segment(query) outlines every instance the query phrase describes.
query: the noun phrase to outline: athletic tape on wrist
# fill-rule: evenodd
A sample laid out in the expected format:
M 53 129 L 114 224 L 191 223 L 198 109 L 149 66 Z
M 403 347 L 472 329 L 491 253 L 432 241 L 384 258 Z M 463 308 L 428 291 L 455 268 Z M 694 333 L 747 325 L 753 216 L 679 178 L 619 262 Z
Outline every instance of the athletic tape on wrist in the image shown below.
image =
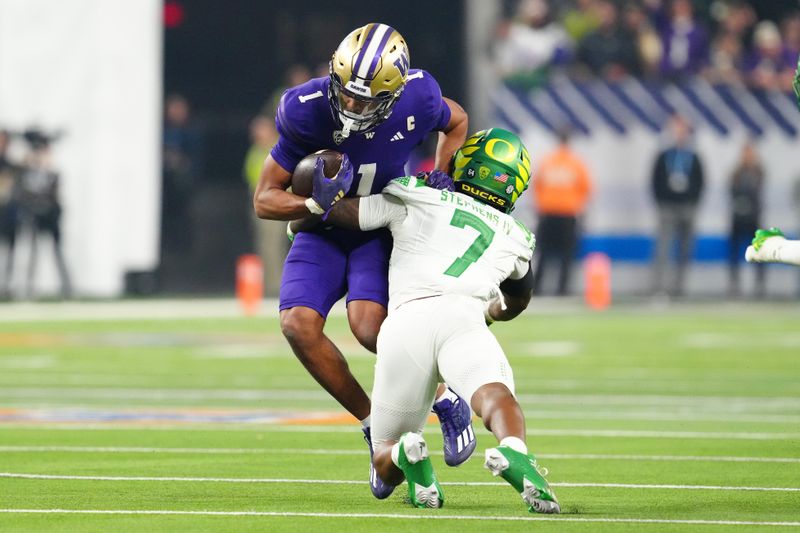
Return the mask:
M 305 202 L 307 209 L 313 214 L 317 215 L 321 215 L 325 213 L 325 210 L 312 198 L 308 198 Z

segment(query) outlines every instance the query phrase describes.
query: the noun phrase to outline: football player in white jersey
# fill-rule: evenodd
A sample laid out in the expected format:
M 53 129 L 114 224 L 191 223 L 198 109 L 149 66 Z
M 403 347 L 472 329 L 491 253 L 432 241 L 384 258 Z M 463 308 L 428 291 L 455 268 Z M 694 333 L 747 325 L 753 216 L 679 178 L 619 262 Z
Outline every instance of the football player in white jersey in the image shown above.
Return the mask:
M 496 320 L 510 320 L 523 311 L 530 300 L 532 285 L 530 261 L 536 240 L 528 230 L 508 214 L 530 180 L 530 157 L 520 139 L 511 132 L 496 128 L 475 133 L 453 157 L 454 192 L 426 187 L 423 178 L 399 177 L 388 184 L 381 194 L 340 200 L 333 208 L 326 222 L 353 229 L 370 230 L 387 226 L 394 237 L 389 270 L 389 311 L 378 337 L 371 417 L 375 468 L 385 483 L 396 485 L 408 480 L 410 502 L 417 507 L 441 508 L 445 498 L 434 473 L 422 433 L 440 379 L 467 401 L 500 443 L 486 451 L 484 466 L 510 483 L 533 512 L 558 513 L 561 509 L 534 457 L 527 451 L 524 416 L 514 394 L 513 374 L 504 352 L 486 325 Z M 462 435 L 461 441 L 468 443 L 474 436 Z

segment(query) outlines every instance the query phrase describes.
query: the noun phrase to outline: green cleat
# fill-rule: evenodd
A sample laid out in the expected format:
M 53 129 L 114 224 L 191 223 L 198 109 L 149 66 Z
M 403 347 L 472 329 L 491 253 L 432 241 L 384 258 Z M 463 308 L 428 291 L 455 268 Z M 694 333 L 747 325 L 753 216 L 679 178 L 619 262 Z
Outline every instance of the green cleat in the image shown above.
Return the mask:
M 404 433 L 400 440 L 399 445 L 398 463 L 406 478 L 409 489 L 409 499 L 416 508 L 441 508 L 444 503 L 444 495 L 435 475 L 429 456 L 426 443 L 421 435 L 416 433 Z
M 545 479 L 533 455 L 526 455 L 505 446 L 487 449 L 485 456 L 485 467 L 491 471 L 494 476 L 500 476 L 504 479 L 517 491 L 528 506 L 529 512 L 552 514 L 560 513 L 560 506 L 554 493 Z
M 752 240 L 752 245 L 756 252 L 760 250 L 766 240 L 773 237 L 779 237 L 784 238 L 784 235 L 780 229 L 774 227 L 767 229 L 759 229 L 755 232 L 755 236 Z

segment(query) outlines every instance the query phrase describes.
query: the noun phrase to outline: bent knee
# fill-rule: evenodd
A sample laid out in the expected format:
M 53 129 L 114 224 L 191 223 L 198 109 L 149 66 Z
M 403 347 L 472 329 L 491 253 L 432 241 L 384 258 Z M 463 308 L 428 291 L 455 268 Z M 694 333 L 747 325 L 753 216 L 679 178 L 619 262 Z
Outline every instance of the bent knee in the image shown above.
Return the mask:
M 292 308 L 281 312 L 280 317 L 281 330 L 284 336 L 290 343 L 305 339 L 310 340 L 315 338 L 321 336 L 324 320 L 315 312 L 309 309 L 296 308 Z
M 379 304 L 372 302 L 360 302 L 351 302 L 348 306 L 348 318 L 351 331 L 360 344 L 369 351 L 376 353 L 377 349 L 377 340 L 381 325 L 387 316 L 386 308 Z

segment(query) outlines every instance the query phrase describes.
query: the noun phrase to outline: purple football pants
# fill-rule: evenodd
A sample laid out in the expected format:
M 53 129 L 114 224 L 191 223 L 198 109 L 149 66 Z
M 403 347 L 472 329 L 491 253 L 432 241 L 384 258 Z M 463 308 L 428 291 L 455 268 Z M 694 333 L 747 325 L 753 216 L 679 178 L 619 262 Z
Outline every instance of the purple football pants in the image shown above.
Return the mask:
M 388 266 L 392 245 L 391 234 L 386 230 L 363 232 L 330 229 L 299 233 L 295 238 L 284 265 L 280 291 L 280 310 L 301 306 L 312 308 L 325 318 L 333 305 L 347 293 L 347 303 L 353 300 L 367 300 L 388 306 Z

